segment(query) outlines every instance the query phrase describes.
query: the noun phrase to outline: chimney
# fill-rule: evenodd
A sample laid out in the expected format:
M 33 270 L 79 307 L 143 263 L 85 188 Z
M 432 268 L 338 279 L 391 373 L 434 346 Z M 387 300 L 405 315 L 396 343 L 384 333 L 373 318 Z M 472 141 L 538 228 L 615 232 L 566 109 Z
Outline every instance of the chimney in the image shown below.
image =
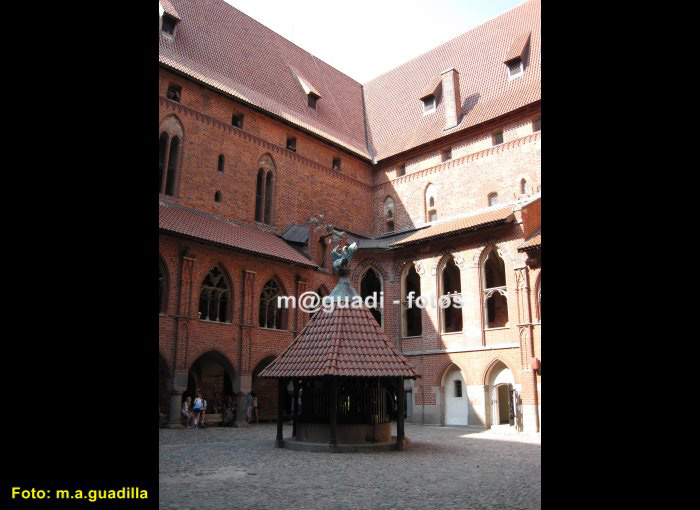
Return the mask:
M 461 107 L 461 103 L 459 83 L 459 74 L 456 69 L 451 68 L 441 73 L 442 79 L 442 96 L 444 105 L 445 119 L 445 126 L 444 130 L 448 130 L 458 126 L 460 119 Z

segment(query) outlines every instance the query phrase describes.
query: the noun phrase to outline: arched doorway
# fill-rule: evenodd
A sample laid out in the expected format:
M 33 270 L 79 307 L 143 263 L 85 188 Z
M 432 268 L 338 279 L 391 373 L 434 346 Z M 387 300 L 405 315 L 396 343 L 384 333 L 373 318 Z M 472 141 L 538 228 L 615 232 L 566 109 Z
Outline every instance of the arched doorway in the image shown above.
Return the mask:
M 447 370 L 443 378 L 445 409 L 445 425 L 466 426 L 468 423 L 468 410 L 469 406 L 466 389 L 466 381 L 460 369 L 456 365 L 452 364 Z
M 517 424 L 519 412 L 519 389 L 516 384 L 511 370 L 501 361 L 497 361 L 490 369 L 488 379 L 488 391 L 490 399 L 490 416 L 489 425 L 492 427 L 505 427 L 514 426 Z
M 264 379 L 259 377 L 259 373 L 275 359 L 275 356 L 268 356 L 259 362 L 254 369 L 252 379 L 252 391 L 257 398 L 258 404 L 259 421 L 274 420 L 277 416 L 277 381 L 274 379 Z
M 194 399 L 197 392 L 201 392 L 203 399 L 207 400 L 207 416 L 223 414 L 225 406 L 230 406 L 235 400 L 236 390 L 234 386 L 236 381 L 234 369 L 226 358 L 220 352 L 210 351 L 201 355 L 192 365 L 189 371 L 187 392 L 183 393 L 183 400 L 189 396 Z M 207 422 L 214 422 L 216 417 L 212 416 L 212 420 Z

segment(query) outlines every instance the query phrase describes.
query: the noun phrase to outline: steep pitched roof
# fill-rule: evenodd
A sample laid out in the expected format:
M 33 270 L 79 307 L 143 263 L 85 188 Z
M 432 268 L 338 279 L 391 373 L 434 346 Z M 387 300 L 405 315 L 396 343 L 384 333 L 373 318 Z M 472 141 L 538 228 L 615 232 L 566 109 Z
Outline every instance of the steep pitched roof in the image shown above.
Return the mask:
M 537 248 L 541 248 L 541 232 L 539 229 L 535 234 L 531 236 L 528 240 L 518 247 L 518 252 L 528 251 Z
M 180 17 L 174 40 L 161 34 L 160 41 L 159 62 L 163 65 L 262 109 L 368 159 L 362 91 L 360 84 L 221 0 L 168 0 Z M 309 107 L 307 98 L 302 92 L 291 68 L 297 72 L 320 98 L 315 109 Z
M 449 134 L 472 127 L 534 102 L 540 99 L 540 0 L 529 0 L 505 13 L 366 83 L 364 87 L 370 147 L 378 161 Z M 442 100 L 434 113 L 424 116 L 420 99 L 425 93 L 425 87 L 444 70 L 452 67 L 459 72 L 462 107 L 460 124 L 452 130 L 444 131 L 444 105 Z M 504 58 L 523 49 L 527 39 L 523 34 L 530 34 L 529 50 L 524 59 L 525 71 L 522 76 L 509 81 Z
M 276 359 L 260 373 L 260 377 L 317 377 L 324 376 L 385 377 L 389 376 L 415 378 L 417 375 L 406 359 L 384 334 L 369 310 L 365 307 L 358 309 L 335 307 L 332 312 L 319 311 L 304 327 L 290 346 Z
M 164 202 L 159 202 L 159 228 L 164 231 L 182 235 L 211 242 L 246 252 L 260 255 L 313 268 L 318 267 L 275 234 L 240 225 L 212 215 Z

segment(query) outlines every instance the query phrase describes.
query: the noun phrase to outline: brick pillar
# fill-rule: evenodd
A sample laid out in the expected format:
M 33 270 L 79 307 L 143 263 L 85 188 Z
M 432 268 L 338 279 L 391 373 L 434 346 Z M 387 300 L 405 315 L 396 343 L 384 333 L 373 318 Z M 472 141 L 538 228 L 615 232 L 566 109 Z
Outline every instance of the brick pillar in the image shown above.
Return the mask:
M 307 281 L 299 279 L 296 282 L 295 299 L 296 297 L 297 307 L 293 311 L 294 315 L 293 330 L 292 328 L 293 337 L 296 337 L 297 333 L 302 329 L 304 322 L 304 314 L 301 310 L 299 303 L 299 299 L 302 294 L 306 292 L 307 286 Z
M 191 307 L 192 295 L 192 281 L 196 260 L 196 254 L 186 247 L 181 254 L 181 263 L 180 280 L 177 289 L 177 310 L 175 328 L 175 345 L 173 378 L 168 385 L 171 392 L 170 413 L 168 427 L 175 428 L 182 426 L 180 417 L 182 394 L 187 389 L 188 375 L 187 353 L 190 323 L 193 319 Z
M 252 389 L 252 380 L 251 353 L 253 329 L 255 328 L 255 317 L 254 313 L 256 301 L 255 298 L 255 279 L 256 273 L 248 270 L 244 270 L 243 279 L 243 290 L 240 344 L 239 357 L 239 390 L 236 415 L 236 422 L 241 426 L 246 426 L 246 396 Z
M 520 340 L 521 364 L 521 391 L 522 421 L 523 430 L 527 432 L 539 432 L 539 420 L 537 378 L 536 369 L 531 366 L 534 358 L 534 349 L 531 301 L 529 279 L 529 271 L 527 266 L 515 267 L 516 285 L 516 297 L 518 313 L 518 328 Z

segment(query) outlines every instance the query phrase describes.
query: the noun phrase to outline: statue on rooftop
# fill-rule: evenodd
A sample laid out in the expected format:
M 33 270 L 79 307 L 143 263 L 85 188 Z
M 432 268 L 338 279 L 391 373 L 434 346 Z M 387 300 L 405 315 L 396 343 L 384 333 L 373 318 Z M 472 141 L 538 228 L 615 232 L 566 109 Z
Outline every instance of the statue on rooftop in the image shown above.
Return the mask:
M 316 225 L 313 230 L 316 231 L 323 228 L 329 245 L 337 241 L 336 246 L 332 249 L 333 268 L 334 272 L 342 276 L 341 269 L 345 272 L 349 269 L 349 264 L 352 257 L 357 249 L 357 242 L 347 245 L 347 236 L 346 232 L 336 230 L 332 223 L 324 223 L 324 213 L 317 216 L 309 217 L 307 221 L 310 224 Z

